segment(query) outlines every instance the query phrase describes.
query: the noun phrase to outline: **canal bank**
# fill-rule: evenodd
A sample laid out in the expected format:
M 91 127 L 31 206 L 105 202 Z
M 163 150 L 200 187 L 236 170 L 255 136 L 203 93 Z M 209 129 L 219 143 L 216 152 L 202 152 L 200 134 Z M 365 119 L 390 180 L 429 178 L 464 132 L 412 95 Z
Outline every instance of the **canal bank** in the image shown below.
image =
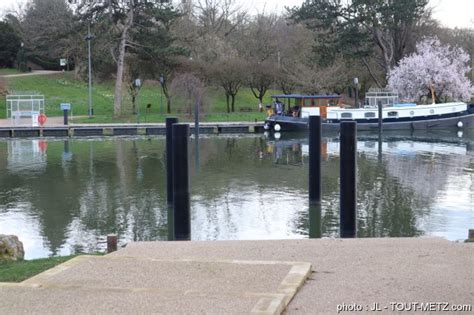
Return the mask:
M 379 313 L 452 313 L 452 307 L 472 307 L 474 295 L 474 248 L 472 243 L 451 242 L 440 238 L 378 238 L 374 239 L 328 239 L 260 241 L 146 242 L 131 243 L 125 248 L 103 257 L 84 258 L 64 264 L 20 284 L 0 284 L 0 297 L 4 308 L 8 309 L 10 314 L 37 312 L 58 313 L 151 313 L 264 314 L 280 314 L 286 297 L 296 291 L 303 278 L 307 279 L 287 307 L 284 314 L 341 314 L 366 313 L 372 309 Z M 464 315 L 470 311 L 457 312 Z M 306 278 L 310 264 L 311 271 Z
M 4 119 L 0 121 L 0 138 L 48 137 L 62 137 L 107 136 L 123 136 L 146 135 L 166 135 L 166 127 L 165 123 L 124 124 L 73 124 L 65 125 L 61 123 L 62 117 L 54 117 L 43 127 L 19 126 L 13 125 L 10 121 Z M 199 124 L 199 130 L 200 134 L 234 134 L 238 133 L 243 134 L 262 133 L 264 130 L 262 122 L 204 122 Z M 194 133 L 194 123 L 190 123 L 190 130 Z

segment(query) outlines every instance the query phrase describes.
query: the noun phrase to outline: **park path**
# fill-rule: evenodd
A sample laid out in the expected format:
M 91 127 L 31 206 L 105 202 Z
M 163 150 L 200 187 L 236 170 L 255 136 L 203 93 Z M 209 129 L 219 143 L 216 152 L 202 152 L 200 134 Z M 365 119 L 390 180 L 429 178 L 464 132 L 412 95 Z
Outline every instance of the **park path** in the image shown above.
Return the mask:
M 31 122 L 31 118 L 24 118 L 20 119 L 20 124 L 16 126 L 12 123 L 11 119 L 0 119 L 0 127 L 30 127 L 32 126 Z M 46 122 L 44 126 L 46 127 L 61 126 L 65 126 L 63 125 L 64 121 L 64 117 L 55 116 L 57 117 L 48 117 Z
M 61 71 L 40 70 L 36 70 L 34 71 L 26 73 L 14 74 L 1 75 L 0 73 L 0 78 L 11 78 L 28 76 L 45 75 L 57 74 L 61 74 L 65 72 Z

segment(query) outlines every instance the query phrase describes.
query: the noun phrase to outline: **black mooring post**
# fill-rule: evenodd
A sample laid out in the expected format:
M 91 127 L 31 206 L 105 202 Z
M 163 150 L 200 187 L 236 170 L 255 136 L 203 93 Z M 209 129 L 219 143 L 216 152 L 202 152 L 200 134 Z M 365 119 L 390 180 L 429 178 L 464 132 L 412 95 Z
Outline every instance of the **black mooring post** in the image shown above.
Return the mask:
M 172 128 L 173 146 L 172 153 L 173 163 L 173 200 L 174 226 L 175 240 L 190 240 L 191 235 L 190 216 L 190 204 L 189 181 L 188 152 L 189 126 L 188 124 L 174 124 Z
M 68 111 L 69 110 L 65 109 L 63 110 L 64 124 L 64 125 L 68 125 Z
M 356 132 L 357 122 L 341 122 L 340 127 L 340 234 L 341 238 L 352 238 L 356 236 L 356 155 L 357 151 L 356 144 Z
M 174 219 L 173 206 L 172 204 L 168 204 L 167 207 L 167 230 L 168 241 L 173 241 L 175 240 L 174 225 Z
M 310 203 L 319 203 L 321 200 L 321 116 L 310 116 L 309 119 L 309 197 Z
M 173 201 L 173 186 L 172 165 L 172 145 L 173 141 L 172 136 L 172 125 L 178 123 L 178 118 L 174 117 L 167 117 L 166 120 L 166 162 L 167 184 L 167 201 L 170 206 Z
M 380 100 L 377 105 L 378 105 L 378 122 L 379 136 L 381 135 L 383 131 L 382 126 L 383 118 L 383 114 L 382 107 L 383 109 L 382 103 Z

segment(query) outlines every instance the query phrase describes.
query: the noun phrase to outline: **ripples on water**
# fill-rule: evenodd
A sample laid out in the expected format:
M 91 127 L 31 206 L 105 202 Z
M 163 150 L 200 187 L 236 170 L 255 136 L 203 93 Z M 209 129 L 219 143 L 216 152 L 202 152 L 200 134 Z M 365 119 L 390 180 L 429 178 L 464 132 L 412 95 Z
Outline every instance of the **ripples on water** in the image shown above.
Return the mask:
M 107 233 L 118 233 L 121 243 L 137 240 L 167 240 L 166 192 L 164 154 L 165 142 L 163 137 L 54 140 L 12 140 L 0 142 L 0 233 L 19 235 L 25 245 L 27 258 L 103 250 Z M 220 136 L 200 138 L 198 156 L 195 149 L 195 138 L 190 141 L 192 236 L 194 240 L 257 239 L 280 239 L 316 237 L 337 237 L 339 232 L 339 143 L 336 137 L 325 138 L 323 149 L 323 197 L 321 209 L 309 213 L 307 198 L 308 148 L 306 138 L 296 135 L 285 135 L 279 140 L 257 136 Z M 386 137 L 379 152 L 378 140 L 372 136 L 358 135 L 358 237 L 386 237 L 431 235 L 444 237 L 451 240 L 464 239 L 473 224 L 473 203 L 474 137 L 464 135 L 462 139 L 450 136 Z

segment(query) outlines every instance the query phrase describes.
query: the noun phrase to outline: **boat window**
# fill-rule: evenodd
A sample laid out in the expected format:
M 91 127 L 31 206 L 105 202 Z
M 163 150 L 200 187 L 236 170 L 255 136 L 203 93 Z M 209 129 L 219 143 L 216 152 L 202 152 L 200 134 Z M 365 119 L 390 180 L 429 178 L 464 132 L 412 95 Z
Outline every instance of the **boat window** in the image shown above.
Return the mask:
M 376 117 L 376 114 L 373 112 L 368 112 L 366 113 L 365 114 L 365 118 L 372 118 Z
M 398 112 L 394 111 L 388 112 L 388 117 L 397 117 L 398 116 Z
M 346 113 L 341 113 L 341 118 L 352 118 L 352 113 L 344 112 Z
M 413 116 L 414 115 L 414 111 L 410 111 L 410 115 Z
M 435 113 L 434 109 L 431 109 L 430 112 L 430 114 L 434 114 Z

